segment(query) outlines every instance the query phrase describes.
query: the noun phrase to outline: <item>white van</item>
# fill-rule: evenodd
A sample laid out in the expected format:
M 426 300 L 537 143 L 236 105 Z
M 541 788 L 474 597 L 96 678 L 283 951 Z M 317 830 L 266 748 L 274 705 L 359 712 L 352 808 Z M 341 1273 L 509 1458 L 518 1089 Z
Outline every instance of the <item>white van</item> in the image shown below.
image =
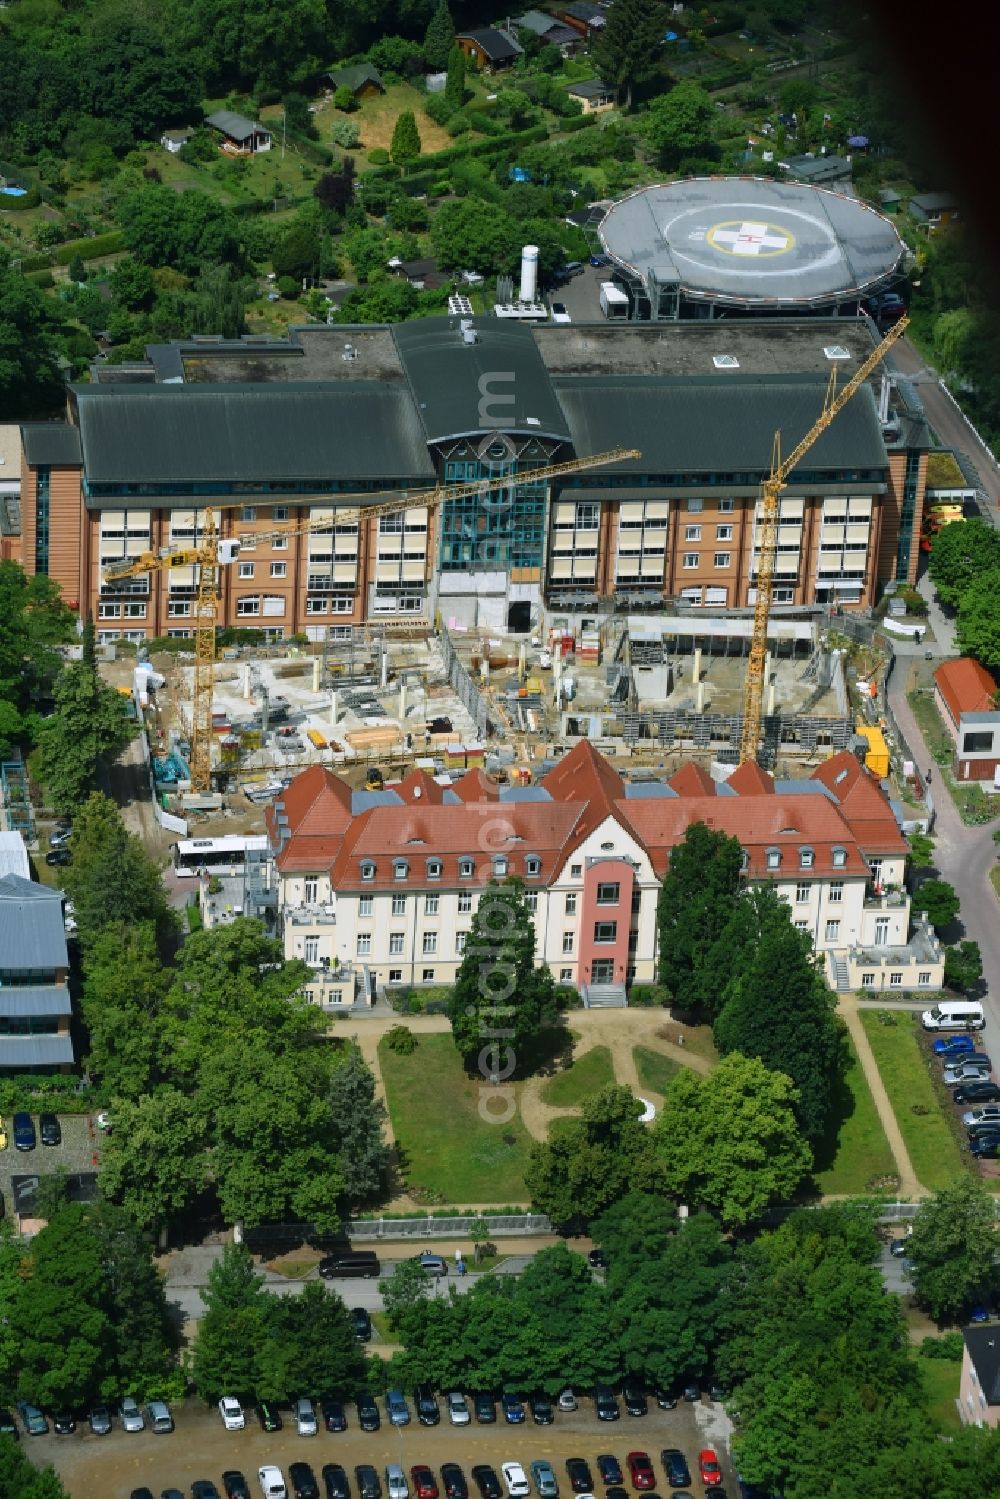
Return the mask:
M 923 1028 L 930 1031 L 953 1030 L 980 1030 L 986 1025 L 982 1003 L 976 1002 L 942 999 L 933 1008 L 923 1012 L 921 1019 Z

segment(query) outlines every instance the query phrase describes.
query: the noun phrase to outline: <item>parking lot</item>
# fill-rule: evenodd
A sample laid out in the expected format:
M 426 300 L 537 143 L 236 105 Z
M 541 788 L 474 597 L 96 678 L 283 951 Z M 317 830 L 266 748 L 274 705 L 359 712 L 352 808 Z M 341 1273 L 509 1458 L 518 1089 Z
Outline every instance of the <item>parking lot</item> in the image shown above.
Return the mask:
M 346 1468 L 354 1489 L 353 1467 L 360 1462 L 373 1463 L 381 1472 L 387 1463 L 399 1463 L 407 1472 L 416 1463 L 427 1463 L 439 1473 L 442 1462 L 455 1461 L 462 1466 L 468 1480 L 473 1464 L 520 1461 L 527 1471 L 532 1460 L 546 1459 L 552 1463 L 564 1499 L 570 1495 L 564 1464 L 568 1457 L 587 1458 L 599 1483 L 594 1461 L 599 1453 L 613 1453 L 623 1467 L 627 1485 L 626 1453 L 637 1448 L 648 1452 L 656 1467 L 659 1491 L 668 1489 L 659 1456 L 663 1447 L 679 1447 L 684 1453 L 699 1493 L 697 1458 L 701 1448 L 714 1447 L 723 1465 L 725 1493 L 731 1497 L 736 1492 L 728 1455 L 728 1421 L 720 1404 L 681 1404 L 672 1411 L 660 1411 L 651 1400 L 648 1416 L 599 1423 L 589 1400 L 583 1401 L 575 1414 L 557 1413 L 552 1426 L 504 1425 L 452 1427 L 444 1417 L 440 1426 L 393 1428 L 385 1423 L 377 1434 L 360 1433 L 353 1406 L 348 1409 L 349 1431 L 305 1438 L 295 1435 L 290 1412 L 283 1410 L 284 1430 L 265 1435 L 251 1414 L 244 1432 L 225 1432 L 217 1412 L 193 1400 L 174 1409 L 177 1430 L 170 1435 L 125 1434 L 116 1420 L 112 1434 L 95 1438 L 85 1426 L 72 1435 L 22 1438 L 23 1449 L 39 1464 L 52 1462 L 73 1499 L 128 1499 L 134 1487 L 145 1484 L 157 1495 L 171 1485 L 187 1493 L 194 1479 L 212 1479 L 221 1491 L 221 1472 L 235 1467 L 243 1471 L 257 1494 L 257 1468 L 266 1462 L 278 1464 L 286 1476 L 291 1461 L 307 1460 L 318 1478 L 323 1464 L 336 1461 Z
M 98 1150 L 98 1140 L 92 1116 L 59 1114 L 62 1142 L 57 1146 L 43 1146 L 39 1139 L 32 1151 L 21 1151 L 14 1147 L 12 1118 L 5 1115 L 3 1121 L 9 1140 L 7 1148 L 0 1152 L 0 1186 L 7 1215 L 11 1217 L 19 1211 L 22 1218 L 31 1218 L 34 1195 L 33 1185 L 37 1178 L 64 1170 L 70 1178 L 93 1178 Z M 38 1111 L 31 1113 L 38 1136 Z

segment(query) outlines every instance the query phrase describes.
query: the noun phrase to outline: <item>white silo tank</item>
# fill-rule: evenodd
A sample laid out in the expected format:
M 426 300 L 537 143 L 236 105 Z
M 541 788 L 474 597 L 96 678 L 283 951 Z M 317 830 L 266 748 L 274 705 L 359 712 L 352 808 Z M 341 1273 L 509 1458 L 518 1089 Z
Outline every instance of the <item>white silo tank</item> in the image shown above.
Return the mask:
M 534 245 L 525 245 L 522 250 L 520 285 L 520 301 L 531 304 L 536 299 L 538 279 L 538 264 L 539 248 Z

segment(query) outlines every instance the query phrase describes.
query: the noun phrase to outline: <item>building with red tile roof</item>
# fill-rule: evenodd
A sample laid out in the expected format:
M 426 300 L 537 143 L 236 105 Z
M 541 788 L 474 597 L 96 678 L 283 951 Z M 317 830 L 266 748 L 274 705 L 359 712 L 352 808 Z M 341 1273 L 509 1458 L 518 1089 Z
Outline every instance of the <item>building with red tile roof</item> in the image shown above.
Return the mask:
M 954 744 L 953 772 L 957 779 L 1000 782 L 1000 708 L 996 705 L 998 686 L 992 674 L 978 661 L 968 657 L 944 662 L 934 671 L 936 704 Z
M 296 778 L 267 813 L 286 956 L 303 958 L 313 970 L 316 1002 L 353 1002 L 357 982 L 368 996 L 390 986 L 453 981 L 478 902 L 489 881 L 521 880 L 535 924 L 538 958 L 591 1001 L 595 994 L 624 1000 L 629 983 L 656 978 L 656 897 L 672 851 L 698 820 L 740 841 L 746 880 L 771 883 L 789 903 L 796 926 L 809 932 L 837 986 L 871 989 L 938 987 L 942 977 L 941 951 L 924 927 L 910 936 L 910 903 L 902 884 L 908 847 L 883 789 L 859 761 L 846 752 L 833 756 L 805 779 L 776 781 L 758 766 L 744 765 L 720 781 L 695 764 L 685 765 L 667 781 L 628 781 L 586 740 L 581 740 L 531 786 L 501 786 L 476 769 L 454 782 L 416 770 L 379 792 L 354 792 L 329 771 L 313 768 Z

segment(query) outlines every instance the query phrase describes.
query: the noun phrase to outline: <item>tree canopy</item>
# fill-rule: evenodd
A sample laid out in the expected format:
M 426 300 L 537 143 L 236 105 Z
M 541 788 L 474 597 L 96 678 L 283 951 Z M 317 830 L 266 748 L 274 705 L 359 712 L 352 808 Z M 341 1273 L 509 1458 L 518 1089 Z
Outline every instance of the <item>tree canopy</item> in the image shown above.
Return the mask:
M 914 1265 L 913 1278 L 918 1303 L 938 1321 L 956 1321 L 966 1315 L 973 1301 L 990 1294 L 997 1281 L 995 1262 L 996 1230 L 995 1208 L 991 1194 L 983 1183 L 965 1174 L 921 1204 L 907 1242 L 908 1257 Z
M 659 63 L 667 24 L 666 12 L 659 0 L 616 0 L 616 4 L 607 12 L 606 25 L 592 43 L 592 56 L 601 78 L 608 84 L 615 87 L 623 98 L 626 108 L 631 108 L 635 86 L 652 75 Z
M 117 755 L 129 741 L 132 732 L 122 695 L 102 681 L 93 658 L 93 626 L 85 627 L 83 658 L 66 665 L 57 680 L 55 688 L 56 713 L 45 722 L 40 731 L 40 768 L 49 804 L 62 813 L 77 813 L 89 791 L 93 791 L 103 762 Z
M 122 941 L 121 929 L 132 929 L 148 923 L 162 947 L 176 928 L 176 917 L 168 905 L 158 869 L 136 835 L 128 833 L 118 807 L 101 792 L 94 791 L 76 806 L 71 845 L 74 860 L 66 869 L 62 882 L 73 901 L 80 943 L 88 964 L 91 950 L 99 945 L 110 927 L 117 930 L 119 979 L 126 984 L 136 971 L 130 969 L 130 958 L 138 955 L 138 948 Z M 115 949 L 104 943 L 100 961 L 106 966 L 115 962 Z
M 659 95 L 650 105 L 644 121 L 646 137 L 664 165 L 675 168 L 685 156 L 703 152 L 712 143 L 715 129 L 716 111 L 711 97 L 694 81 L 678 83 L 669 93 Z
M 678 1011 L 714 1014 L 721 1008 L 725 987 L 731 972 L 732 949 L 727 929 L 735 911 L 741 886 L 742 851 L 738 840 L 697 821 L 689 826 L 682 841 L 673 848 L 668 869 L 659 892 L 657 913 L 660 982 L 666 986 Z
M 967 585 L 961 595 L 956 626 L 956 641 L 961 652 L 974 657 L 989 669 L 1000 667 L 1000 620 L 996 605 L 1000 584 L 1000 565 L 986 571 L 981 571 Z
M 644 1107 L 627 1087 L 610 1084 L 584 1102 L 580 1117 L 566 1120 L 562 1128 L 545 1143 L 534 1144 L 524 1178 L 534 1206 L 564 1229 L 580 1226 L 605 1211 L 631 1190 L 663 1190 L 668 1180 L 657 1155 L 650 1129 L 638 1121 Z
M 993 527 L 978 518 L 953 522 L 941 528 L 933 538 L 928 567 L 941 601 L 958 608 L 968 587 L 984 574 L 1000 568 L 1000 536 Z
M 48 304 L 36 288 L 11 266 L 8 251 L 0 247 L 0 406 L 7 418 L 48 416 L 57 412 L 64 398 L 64 389 L 57 362 L 57 350 L 53 336 L 53 321 Z M 8 53 L 5 57 L 5 74 L 16 64 Z

